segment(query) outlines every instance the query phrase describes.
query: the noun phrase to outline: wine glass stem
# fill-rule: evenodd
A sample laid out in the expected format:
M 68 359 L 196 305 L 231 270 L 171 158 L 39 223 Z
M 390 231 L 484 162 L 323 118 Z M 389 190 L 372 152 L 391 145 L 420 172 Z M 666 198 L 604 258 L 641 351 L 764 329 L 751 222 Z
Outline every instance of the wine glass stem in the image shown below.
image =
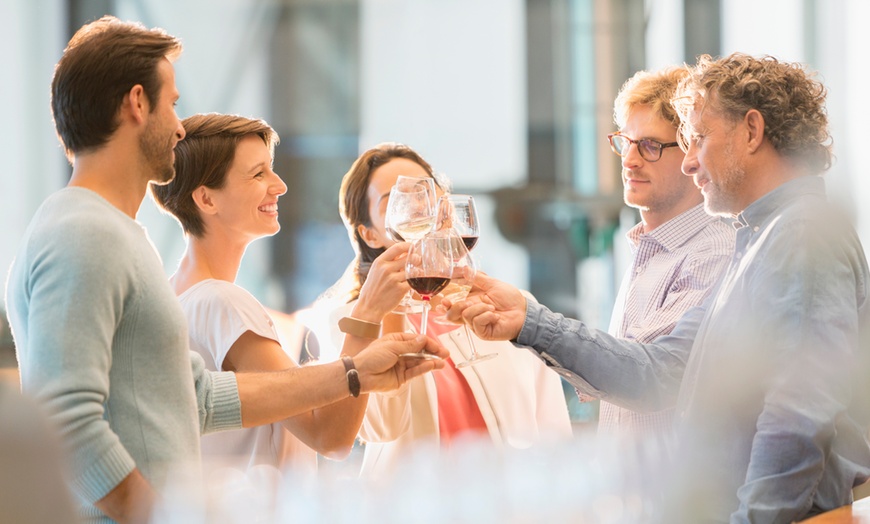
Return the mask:
M 427 325 L 429 306 L 429 297 L 423 297 L 423 308 L 421 324 L 421 334 L 426 336 L 427 330 Z
M 469 360 L 473 360 L 477 358 L 476 349 L 475 345 L 473 341 L 471 332 L 469 327 L 467 323 L 463 323 L 464 328 L 471 352 L 471 356 Z

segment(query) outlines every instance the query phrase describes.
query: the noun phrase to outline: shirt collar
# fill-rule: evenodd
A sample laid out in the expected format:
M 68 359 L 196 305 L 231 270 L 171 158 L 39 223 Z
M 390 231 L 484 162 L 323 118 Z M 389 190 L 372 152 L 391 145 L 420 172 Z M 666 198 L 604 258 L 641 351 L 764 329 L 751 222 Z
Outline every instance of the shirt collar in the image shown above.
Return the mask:
M 797 198 L 804 195 L 818 195 L 825 198 L 825 183 L 821 176 L 815 175 L 809 175 L 799 177 L 784 183 L 752 203 L 742 212 L 737 216 L 737 220 L 734 225 L 738 228 L 749 226 L 761 226 L 775 211 Z
M 649 239 L 658 243 L 668 251 L 673 251 L 681 246 L 711 222 L 720 219 L 706 213 L 703 204 L 699 204 L 669 220 L 646 234 L 643 230 L 643 223 L 639 223 L 626 233 L 626 237 L 632 245 L 637 246 L 641 240 Z

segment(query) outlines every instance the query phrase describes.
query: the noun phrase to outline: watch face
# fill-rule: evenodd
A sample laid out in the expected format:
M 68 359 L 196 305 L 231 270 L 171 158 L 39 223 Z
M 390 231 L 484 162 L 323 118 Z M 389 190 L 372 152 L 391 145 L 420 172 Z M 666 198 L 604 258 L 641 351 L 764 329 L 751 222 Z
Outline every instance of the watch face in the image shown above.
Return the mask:
M 348 384 L 350 392 L 353 397 L 358 397 L 360 393 L 361 386 L 358 371 L 354 368 L 355 369 L 350 369 L 347 373 Z
M 346 377 L 348 384 L 349 391 L 353 397 L 358 397 L 361 389 L 361 384 L 358 371 L 355 367 L 352 357 L 348 356 L 342 356 L 341 359 L 344 365 L 346 372 Z

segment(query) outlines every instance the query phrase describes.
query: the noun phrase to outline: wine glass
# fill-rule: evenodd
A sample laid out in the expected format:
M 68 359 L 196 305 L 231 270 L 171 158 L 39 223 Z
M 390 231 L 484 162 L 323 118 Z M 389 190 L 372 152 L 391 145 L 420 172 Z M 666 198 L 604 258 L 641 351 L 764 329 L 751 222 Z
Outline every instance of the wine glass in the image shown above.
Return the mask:
M 479 235 L 479 223 L 473 197 L 469 195 L 456 194 L 442 196 L 439 200 L 439 229 L 449 231 L 457 241 L 453 242 L 454 266 L 453 277 L 449 287 L 443 293 L 444 297 L 454 303 L 464 300 L 470 291 L 477 271 L 477 265 L 470 253 L 478 241 Z M 463 324 L 471 355 L 467 360 L 457 363 L 456 367 L 460 368 L 476 364 L 496 357 L 498 353 L 481 354 L 477 352 L 468 323 Z
M 396 183 L 391 190 L 385 216 L 385 227 L 387 235 L 394 241 L 398 242 L 415 240 L 420 238 L 430 231 L 435 222 L 436 208 L 435 210 L 436 197 L 434 179 L 403 176 L 399 176 Z
M 422 297 L 423 303 L 421 326 L 421 334 L 425 335 L 427 331 L 428 314 L 430 307 L 430 298 L 441 291 L 450 283 L 453 270 L 453 256 L 450 244 L 450 236 L 435 232 L 415 241 L 408 251 L 405 268 L 408 284 Z M 438 358 L 428 353 L 406 353 L 399 356 L 413 358 Z
M 465 299 L 468 295 L 472 286 L 477 270 L 476 264 L 470 254 L 465 248 L 464 244 L 457 242 L 461 249 L 465 250 L 465 255 L 458 261 L 454 262 L 453 278 L 451 280 L 451 285 L 456 281 L 456 286 L 452 289 L 445 289 L 444 296 L 454 303 Z M 463 361 L 455 364 L 457 368 L 462 368 L 495 358 L 498 353 L 490 353 L 486 354 L 478 353 L 469 327 L 467 323 L 463 323 L 463 327 L 467 338 L 471 354 L 470 357 Z
M 473 250 L 477 243 L 479 238 L 479 222 L 474 199 L 471 195 L 459 194 L 442 195 L 439 205 L 441 201 L 446 201 L 449 205 L 447 208 L 449 212 L 450 225 L 453 229 L 462 239 L 469 251 Z
M 435 222 L 435 207 L 433 203 L 434 187 L 434 180 L 430 178 L 423 178 L 399 176 L 396 185 L 391 189 L 384 220 L 384 224 L 386 235 L 395 242 L 413 241 L 420 238 L 429 232 Z M 412 310 L 412 300 L 409 291 L 393 312 L 397 314 L 406 314 Z

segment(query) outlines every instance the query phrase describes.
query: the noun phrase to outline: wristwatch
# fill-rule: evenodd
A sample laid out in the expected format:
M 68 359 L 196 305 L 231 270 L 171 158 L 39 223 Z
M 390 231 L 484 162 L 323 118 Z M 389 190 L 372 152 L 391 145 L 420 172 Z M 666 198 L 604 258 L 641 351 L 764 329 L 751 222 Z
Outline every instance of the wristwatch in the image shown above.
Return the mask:
M 343 363 L 345 368 L 349 391 L 352 396 L 356 398 L 360 395 L 361 385 L 358 372 L 354 364 L 352 357 L 346 355 L 341 357 Z
M 346 316 L 340 319 L 338 323 L 339 330 L 344 333 L 359 337 L 374 339 L 378 338 L 380 334 L 381 324 L 358 319 L 353 317 Z

